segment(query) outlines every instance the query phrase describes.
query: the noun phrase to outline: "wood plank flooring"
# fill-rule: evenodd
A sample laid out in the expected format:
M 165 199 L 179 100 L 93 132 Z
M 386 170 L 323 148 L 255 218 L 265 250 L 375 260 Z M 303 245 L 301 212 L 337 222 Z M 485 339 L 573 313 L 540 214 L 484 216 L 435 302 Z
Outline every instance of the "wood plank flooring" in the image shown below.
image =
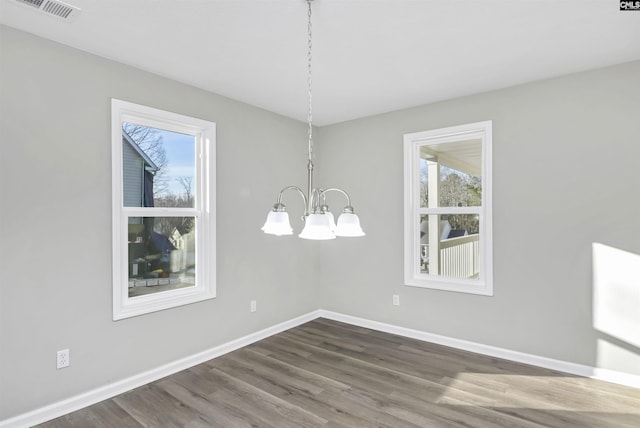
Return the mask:
M 595 427 L 640 427 L 640 390 L 480 355 L 323 319 L 318 319 L 223 356 L 78 411 L 40 425 L 44 428 L 69 427 L 137 428 L 142 427 L 239 427 L 292 428 L 315 427 L 473 427 L 486 428 Z

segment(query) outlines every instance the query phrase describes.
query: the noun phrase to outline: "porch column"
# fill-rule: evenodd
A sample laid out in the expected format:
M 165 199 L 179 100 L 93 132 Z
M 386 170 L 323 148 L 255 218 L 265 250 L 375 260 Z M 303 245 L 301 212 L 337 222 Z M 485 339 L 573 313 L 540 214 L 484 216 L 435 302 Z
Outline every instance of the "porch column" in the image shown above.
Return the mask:
M 440 236 L 440 215 L 429 214 L 428 216 L 429 264 L 429 274 L 439 274 L 439 258 Z M 428 192 L 428 208 L 438 208 L 439 202 L 440 164 L 436 161 L 427 160 Z

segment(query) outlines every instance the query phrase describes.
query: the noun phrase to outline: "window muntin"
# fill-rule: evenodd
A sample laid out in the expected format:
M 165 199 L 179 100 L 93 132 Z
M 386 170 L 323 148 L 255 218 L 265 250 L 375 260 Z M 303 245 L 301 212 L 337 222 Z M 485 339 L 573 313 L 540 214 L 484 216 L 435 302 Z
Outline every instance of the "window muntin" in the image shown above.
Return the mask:
M 215 297 L 215 199 L 212 194 L 215 187 L 215 123 L 117 100 L 112 100 L 113 228 L 113 301 L 114 319 L 120 319 Z
M 405 135 L 405 284 L 414 286 L 492 295 L 491 266 L 490 165 L 491 141 L 491 121 Z

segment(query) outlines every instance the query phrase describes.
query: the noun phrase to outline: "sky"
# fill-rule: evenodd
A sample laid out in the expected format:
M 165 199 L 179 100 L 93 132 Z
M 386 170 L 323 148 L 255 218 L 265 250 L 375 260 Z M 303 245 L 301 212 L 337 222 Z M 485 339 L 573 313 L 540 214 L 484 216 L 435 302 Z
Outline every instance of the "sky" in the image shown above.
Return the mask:
M 195 169 L 195 144 L 194 137 L 190 135 L 186 135 L 168 131 L 161 130 L 161 133 L 168 162 L 168 166 L 166 175 L 169 180 L 169 190 L 178 194 L 183 193 L 183 188 L 176 179 L 179 177 L 189 177 L 193 178 Z

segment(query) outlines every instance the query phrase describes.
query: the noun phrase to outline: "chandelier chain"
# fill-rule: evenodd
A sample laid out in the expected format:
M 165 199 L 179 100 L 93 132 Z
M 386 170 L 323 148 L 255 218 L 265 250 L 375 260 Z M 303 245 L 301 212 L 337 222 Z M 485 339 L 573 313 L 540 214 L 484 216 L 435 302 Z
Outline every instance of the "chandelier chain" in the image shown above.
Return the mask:
M 308 62 L 307 66 L 308 70 L 308 118 L 308 160 L 311 161 L 313 154 L 313 130 L 312 121 L 313 117 L 312 113 L 312 18 L 311 0 L 307 0 L 308 6 L 308 57 L 307 55 Z
M 308 50 L 307 54 L 308 102 L 308 152 L 307 175 L 307 194 L 299 186 L 287 186 L 280 191 L 276 202 L 273 206 L 262 229 L 265 233 L 279 236 L 294 234 L 289 221 L 289 216 L 282 201 L 282 197 L 285 192 L 292 190 L 298 192 L 304 202 L 304 212 L 302 219 L 305 224 L 304 228 L 298 236 L 303 239 L 320 240 L 333 239 L 337 236 L 354 237 L 365 235 L 360 226 L 358 217 L 354 212 L 349 194 L 340 188 L 314 188 L 313 141 L 312 81 L 312 4 L 312 0 L 305 0 L 308 6 L 307 17 Z M 343 210 L 336 223 L 325 201 L 325 195 L 330 192 L 337 192 L 346 197 L 347 205 Z

